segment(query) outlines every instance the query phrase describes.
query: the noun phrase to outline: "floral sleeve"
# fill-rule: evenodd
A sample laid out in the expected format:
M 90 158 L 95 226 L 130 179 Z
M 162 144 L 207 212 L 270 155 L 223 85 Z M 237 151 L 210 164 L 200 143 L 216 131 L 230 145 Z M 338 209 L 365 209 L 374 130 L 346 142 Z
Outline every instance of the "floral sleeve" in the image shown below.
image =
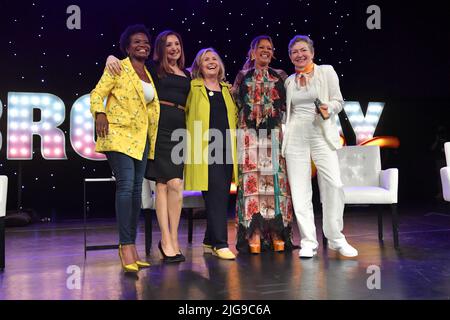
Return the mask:
M 287 73 L 284 70 L 280 69 L 274 69 L 280 79 L 279 83 L 277 83 L 277 86 L 282 103 L 279 105 L 280 109 L 283 113 L 286 112 L 286 106 L 285 102 L 286 92 L 285 87 L 284 85 L 285 81 L 288 77 Z

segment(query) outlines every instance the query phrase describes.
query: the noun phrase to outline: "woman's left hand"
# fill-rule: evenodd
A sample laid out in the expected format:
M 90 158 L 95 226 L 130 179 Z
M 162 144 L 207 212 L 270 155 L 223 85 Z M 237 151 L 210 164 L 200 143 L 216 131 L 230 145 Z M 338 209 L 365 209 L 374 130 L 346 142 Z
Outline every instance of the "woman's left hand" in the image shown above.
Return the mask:
M 329 117 L 328 106 L 324 104 L 320 105 L 320 107 L 321 111 L 325 118 L 328 118 Z
M 105 113 L 97 113 L 96 115 L 96 119 L 95 123 L 96 127 L 96 132 L 98 137 L 104 138 L 108 135 L 109 131 L 109 123 L 107 117 Z

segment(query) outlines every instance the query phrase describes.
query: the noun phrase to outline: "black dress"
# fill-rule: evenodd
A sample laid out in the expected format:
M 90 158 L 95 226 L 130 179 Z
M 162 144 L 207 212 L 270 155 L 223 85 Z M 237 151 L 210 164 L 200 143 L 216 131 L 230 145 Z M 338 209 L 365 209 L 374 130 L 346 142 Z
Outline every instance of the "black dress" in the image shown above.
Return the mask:
M 185 71 L 186 77 L 173 74 L 169 74 L 161 78 L 157 76 L 155 65 L 150 65 L 149 69 L 154 79 L 156 78 L 155 85 L 160 103 L 160 114 L 155 151 L 155 156 L 154 160 L 148 160 L 145 176 L 148 179 L 164 183 L 175 178 L 183 179 L 184 164 L 183 162 L 184 156 L 183 151 L 185 148 L 179 144 L 186 140 L 180 137 L 178 140 L 173 141 L 171 140 L 173 132 L 178 129 L 186 129 L 185 114 L 184 110 L 176 106 L 170 106 L 164 103 L 164 101 L 176 104 L 180 106 L 185 107 L 190 88 L 190 78 L 189 73 Z M 176 146 L 178 151 L 172 160 L 172 149 Z
M 229 125 L 226 105 L 222 93 L 217 91 L 212 91 L 206 88 L 210 104 L 210 117 L 209 130 L 214 129 L 219 130 L 223 138 L 223 145 L 221 150 L 210 149 L 208 153 L 210 156 L 208 166 L 208 191 L 203 191 L 207 218 L 207 224 L 203 244 L 210 245 L 217 249 L 228 248 L 227 214 L 230 186 L 232 180 L 233 164 L 233 160 L 231 152 L 231 138 L 226 136 L 229 134 Z M 210 141 L 209 148 L 214 141 L 210 133 Z M 217 154 L 217 150 L 223 154 Z

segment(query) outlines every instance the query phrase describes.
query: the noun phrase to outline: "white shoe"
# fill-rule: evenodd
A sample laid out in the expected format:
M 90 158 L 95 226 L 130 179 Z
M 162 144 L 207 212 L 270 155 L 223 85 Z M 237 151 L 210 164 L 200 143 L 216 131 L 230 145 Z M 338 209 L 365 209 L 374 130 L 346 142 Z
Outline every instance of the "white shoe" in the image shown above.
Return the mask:
M 333 245 L 330 241 L 327 247 L 332 250 L 337 251 L 342 255 L 346 257 L 354 257 L 358 256 L 358 251 L 353 247 L 349 244 L 347 242 Z
M 302 258 L 311 258 L 317 255 L 317 249 L 316 249 L 309 247 L 305 247 L 307 246 L 303 247 L 299 250 L 299 257 Z

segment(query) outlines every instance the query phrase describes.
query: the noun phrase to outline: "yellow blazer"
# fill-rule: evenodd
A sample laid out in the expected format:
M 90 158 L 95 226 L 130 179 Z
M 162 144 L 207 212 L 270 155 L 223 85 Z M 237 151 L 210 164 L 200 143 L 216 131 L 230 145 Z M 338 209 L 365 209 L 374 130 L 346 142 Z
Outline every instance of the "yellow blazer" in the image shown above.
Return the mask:
M 160 111 L 160 107 L 158 98 L 153 80 L 147 69 L 145 70 L 155 90 L 155 97 L 153 101 L 147 105 L 145 101 L 142 84 L 139 77 L 133 67 L 129 58 L 121 60 L 122 71 L 120 76 L 111 76 L 107 70 L 105 70 L 100 80 L 90 96 L 91 112 L 94 118 L 97 113 L 101 112 L 106 113 L 109 124 L 109 133 L 105 138 L 98 137 L 95 152 L 116 151 L 127 155 L 138 160 L 142 160 L 144 150 L 147 137 L 149 138 L 150 148 L 148 158 L 154 160 L 155 147 Z M 106 109 L 103 102 L 107 96 Z
M 209 140 L 208 129 L 209 131 L 210 109 L 209 100 L 204 83 L 202 79 L 192 79 L 191 86 L 186 106 L 186 124 L 188 133 L 187 138 L 187 156 L 185 164 L 184 181 L 186 190 L 208 191 L 208 158 L 204 156 L 204 150 L 208 151 Z M 222 92 L 227 110 L 228 121 L 231 137 L 231 143 L 233 162 L 233 180 L 237 185 L 238 181 L 238 169 L 236 149 L 237 108 L 231 96 L 229 89 L 229 85 L 222 81 Z M 195 128 L 194 124 L 196 121 L 201 123 L 201 131 Z M 201 144 L 195 144 L 195 141 L 201 141 Z

